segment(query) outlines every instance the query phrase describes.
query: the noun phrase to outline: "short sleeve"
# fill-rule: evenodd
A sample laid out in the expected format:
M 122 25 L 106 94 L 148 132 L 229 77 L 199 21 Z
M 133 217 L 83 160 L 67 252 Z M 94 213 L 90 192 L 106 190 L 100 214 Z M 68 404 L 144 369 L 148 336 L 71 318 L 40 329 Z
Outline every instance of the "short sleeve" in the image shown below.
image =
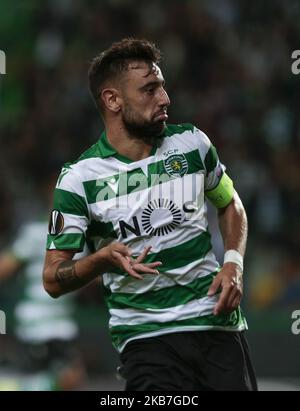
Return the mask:
M 226 169 L 226 167 L 220 162 L 217 151 L 216 149 L 207 136 L 207 135 L 200 130 L 196 128 L 194 132 L 199 134 L 199 145 L 200 155 L 204 165 L 205 171 L 205 191 L 213 190 L 219 183 Z
M 71 250 L 82 251 L 85 243 L 85 234 L 88 226 L 89 218 L 88 208 L 83 187 L 80 177 L 70 165 L 63 168 L 58 180 L 54 193 L 53 208 L 50 214 L 49 223 L 49 230 L 47 240 L 47 249 L 50 250 L 54 249 L 59 250 Z

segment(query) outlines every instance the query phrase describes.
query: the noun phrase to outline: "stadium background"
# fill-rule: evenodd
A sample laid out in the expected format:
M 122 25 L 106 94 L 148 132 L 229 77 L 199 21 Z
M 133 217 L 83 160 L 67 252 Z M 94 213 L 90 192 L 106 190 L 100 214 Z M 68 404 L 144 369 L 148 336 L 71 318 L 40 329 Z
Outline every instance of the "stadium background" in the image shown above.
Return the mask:
M 250 231 L 245 273 L 245 291 L 244 306 L 249 322 L 249 337 L 258 374 L 265 388 L 300 388 L 300 362 L 299 347 L 300 337 L 291 333 L 292 311 L 300 308 L 300 221 L 299 217 L 300 203 L 300 77 L 291 73 L 291 51 L 300 48 L 300 1 L 269 0 L 248 2 L 235 0 L 166 0 L 162 1 L 108 0 L 89 1 L 77 0 L 15 1 L 0 0 L 0 49 L 6 52 L 8 74 L 0 76 L 0 247 L 4 249 L 13 239 L 21 223 L 36 216 L 44 206 L 41 195 L 47 176 L 57 176 L 63 163 L 77 158 L 80 153 L 99 138 L 102 125 L 88 91 L 87 72 L 90 59 L 114 41 L 127 36 L 145 37 L 156 42 L 165 54 L 162 66 L 172 104 L 169 119 L 171 123 L 192 122 L 208 134 L 214 143 L 234 182 L 248 213 Z M 106 316 L 100 291 L 90 290 L 79 296 L 76 315 L 81 328 L 80 344 L 88 369 L 90 386 L 99 389 L 114 388 L 114 370 L 116 359 L 107 334 Z M 13 309 L 22 279 L 18 278 L 0 288 L 0 308 L 7 313 L 7 336 L 0 335 L 0 351 L 13 356 Z M 211 228 L 218 257 L 222 255 L 215 217 L 212 212 Z M 8 357 L 1 355 L 2 366 Z

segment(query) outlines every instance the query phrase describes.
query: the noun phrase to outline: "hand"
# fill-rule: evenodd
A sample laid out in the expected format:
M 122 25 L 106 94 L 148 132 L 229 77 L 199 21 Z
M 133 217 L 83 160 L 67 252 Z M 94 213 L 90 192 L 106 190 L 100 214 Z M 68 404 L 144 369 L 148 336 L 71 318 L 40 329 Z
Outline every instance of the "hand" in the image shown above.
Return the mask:
M 221 290 L 222 289 L 218 303 L 214 306 L 214 315 L 217 315 L 221 313 L 229 313 L 235 310 L 240 304 L 242 298 L 243 292 L 243 283 L 242 274 L 238 266 L 234 263 L 225 263 L 211 285 L 207 295 L 210 296 L 214 295 L 221 286 Z
M 160 262 L 155 262 L 147 264 L 142 264 L 142 262 L 151 250 L 151 246 L 145 248 L 143 252 L 135 259 L 131 257 L 132 253 L 129 247 L 121 243 L 113 243 L 106 247 L 107 249 L 107 259 L 113 266 L 117 266 L 125 271 L 134 278 L 142 280 L 144 278 L 138 273 L 151 274 L 159 274 L 158 270 L 154 268 L 163 264 Z

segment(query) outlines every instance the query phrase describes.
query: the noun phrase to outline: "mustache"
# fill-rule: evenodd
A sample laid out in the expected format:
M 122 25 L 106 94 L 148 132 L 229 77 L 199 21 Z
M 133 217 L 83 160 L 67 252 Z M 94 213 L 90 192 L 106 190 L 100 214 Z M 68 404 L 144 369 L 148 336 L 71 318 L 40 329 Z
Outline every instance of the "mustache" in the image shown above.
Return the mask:
M 154 117 L 159 116 L 157 115 L 167 114 L 167 108 L 163 108 L 165 109 L 162 109 L 158 111 L 154 114 Z

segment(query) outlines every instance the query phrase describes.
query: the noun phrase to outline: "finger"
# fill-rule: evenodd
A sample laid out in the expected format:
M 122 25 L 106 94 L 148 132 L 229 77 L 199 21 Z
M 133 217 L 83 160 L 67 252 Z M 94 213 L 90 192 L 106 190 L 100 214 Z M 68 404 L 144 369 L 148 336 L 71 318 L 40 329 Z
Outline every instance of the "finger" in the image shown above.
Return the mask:
M 155 269 L 154 268 L 162 265 L 162 262 L 152 262 L 154 263 L 141 264 L 140 262 L 140 266 L 147 267 L 151 269 Z M 130 264 L 133 269 L 136 270 L 137 270 L 137 260 L 134 259 L 130 257 L 127 256 L 125 257 Z M 158 270 L 153 270 L 155 271 L 147 272 L 148 273 L 159 274 Z M 147 273 L 144 271 L 143 271 L 143 272 Z
M 131 276 L 137 279 L 142 280 L 143 280 L 143 277 L 134 270 L 129 263 L 125 263 L 123 266 L 123 269 Z
M 142 262 L 147 255 L 150 251 L 152 247 L 153 246 L 147 246 L 149 247 L 145 247 L 143 251 L 136 259 L 136 263 L 138 263 Z
M 223 287 L 218 303 L 215 305 L 214 310 L 214 315 L 217 315 L 226 310 L 228 299 L 230 295 L 232 290 L 232 286 L 231 285 L 227 285 Z
M 129 264 L 133 264 L 131 262 L 131 256 L 125 253 L 128 253 L 128 251 L 123 250 L 123 252 L 116 251 L 112 251 L 111 253 L 112 257 L 118 261 L 123 261 L 123 259 L 127 261 L 128 261 Z
M 140 263 L 141 264 L 134 264 L 132 267 L 135 271 L 150 274 L 159 274 L 159 271 L 153 268 L 152 268 Z
M 210 296 L 215 295 L 219 288 L 221 283 L 221 278 L 220 276 L 216 276 L 211 285 L 208 291 L 207 295 Z
M 142 264 L 147 267 L 154 268 L 162 265 L 162 262 L 158 262 L 160 261 L 151 263 Z
M 233 306 L 234 308 L 234 301 L 239 297 L 241 297 L 241 293 L 239 289 L 238 288 L 234 288 L 231 293 L 228 299 L 227 305 L 228 303 L 228 307 L 230 310 Z
M 232 305 L 233 309 L 233 310 L 237 309 L 240 305 L 242 297 L 243 296 L 238 296 L 234 301 Z
M 149 263 L 145 263 L 142 265 L 152 268 L 159 266 L 161 266 L 163 263 L 159 261 L 155 262 Z M 132 264 L 130 265 L 138 264 L 137 260 L 131 257 L 126 256 L 125 258 Z
M 235 310 L 236 310 L 239 305 L 239 300 L 241 300 L 237 297 L 233 302 L 233 303 L 229 305 L 226 308 L 225 307 L 223 312 L 227 313 L 231 313 Z
M 128 260 L 120 254 L 118 253 L 116 253 L 116 258 L 120 264 L 120 265 L 128 274 L 137 279 L 143 280 L 142 279 L 144 278 L 136 272 L 133 268 Z
M 124 244 L 120 243 L 116 243 L 112 252 L 112 254 L 115 253 L 122 253 L 120 254 L 130 256 L 132 255 L 132 251 L 129 247 Z

